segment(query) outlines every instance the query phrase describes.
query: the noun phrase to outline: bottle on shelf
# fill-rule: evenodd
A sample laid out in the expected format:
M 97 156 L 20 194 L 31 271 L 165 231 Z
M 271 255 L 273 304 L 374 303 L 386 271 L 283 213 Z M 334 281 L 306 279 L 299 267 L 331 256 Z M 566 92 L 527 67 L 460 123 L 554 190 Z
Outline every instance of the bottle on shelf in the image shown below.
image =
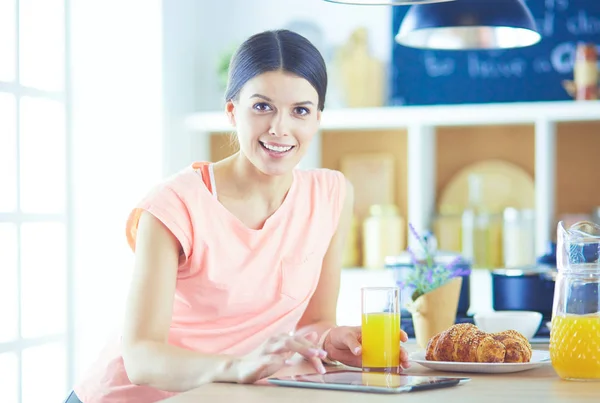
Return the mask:
M 502 266 L 502 216 L 488 210 L 483 202 L 482 181 L 482 176 L 475 174 L 469 175 L 468 198 L 468 207 L 463 211 L 461 221 L 461 247 L 463 257 L 471 262 L 472 268 L 483 268 L 490 269 Z
M 359 234 L 358 221 L 356 215 L 353 215 L 349 232 L 344 250 L 343 258 L 342 267 L 347 268 L 357 268 L 360 264 L 360 258 L 358 238 Z
M 363 245 L 362 250 L 363 262 L 363 266 L 368 269 L 385 269 L 385 258 L 388 256 L 397 256 L 405 249 L 405 230 L 404 220 L 399 214 L 397 206 L 392 204 L 378 204 L 370 206 L 369 211 L 369 216 L 363 221 Z
M 506 268 L 529 266 L 536 264 L 535 243 L 535 210 L 531 209 L 518 209 L 509 207 L 504 210 L 503 217 L 503 261 Z

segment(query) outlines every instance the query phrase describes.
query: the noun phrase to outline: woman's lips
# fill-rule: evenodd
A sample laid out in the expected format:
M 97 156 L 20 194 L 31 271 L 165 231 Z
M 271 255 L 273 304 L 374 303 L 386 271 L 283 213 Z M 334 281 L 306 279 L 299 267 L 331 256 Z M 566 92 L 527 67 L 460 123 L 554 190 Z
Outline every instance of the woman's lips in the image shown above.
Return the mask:
M 277 158 L 283 157 L 289 154 L 296 146 L 269 142 L 265 142 L 259 141 L 263 150 L 270 156 Z

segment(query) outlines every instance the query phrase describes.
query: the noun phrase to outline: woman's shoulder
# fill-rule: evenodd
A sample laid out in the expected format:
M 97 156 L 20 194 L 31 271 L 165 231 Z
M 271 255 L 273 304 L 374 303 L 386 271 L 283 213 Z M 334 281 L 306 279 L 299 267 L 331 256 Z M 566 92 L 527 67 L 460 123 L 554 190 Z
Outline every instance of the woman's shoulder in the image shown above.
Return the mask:
M 188 192 L 197 189 L 198 181 L 202 181 L 202 175 L 201 170 L 203 165 L 199 163 L 195 163 L 165 177 L 155 184 L 152 190 L 153 191 L 161 190 L 166 188 L 180 195 L 184 195 Z
M 305 188 L 312 189 L 313 193 L 322 195 L 325 197 L 329 197 L 333 195 L 344 196 L 348 187 L 348 182 L 343 173 L 337 170 L 325 168 L 315 168 L 313 169 L 296 169 L 296 175 L 300 178 Z
M 321 224 L 325 222 L 330 218 L 333 229 L 337 228 L 340 216 L 348 195 L 353 194 L 352 186 L 343 173 L 337 170 L 324 168 L 300 170 L 296 171 L 304 180 L 300 181 L 305 185 L 303 191 L 304 195 L 303 202 L 312 209 L 323 212 Z M 307 199 L 311 202 L 306 203 Z

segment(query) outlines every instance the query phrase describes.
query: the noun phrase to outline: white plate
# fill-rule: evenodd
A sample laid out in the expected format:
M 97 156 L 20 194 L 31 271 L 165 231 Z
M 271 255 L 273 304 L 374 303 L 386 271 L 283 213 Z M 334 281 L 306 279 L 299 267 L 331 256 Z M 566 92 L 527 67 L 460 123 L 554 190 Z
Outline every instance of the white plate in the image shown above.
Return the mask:
M 410 355 L 410 361 L 431 369 L 440 371 L 453 372 L 486 373 L 509 373 L 529 370 L 551 364 L 550 359 L 549 351 L 533 350 L 530 362 L 526 363 L 476 363 L 458 362 L 436 361 L 430 361 L 426 360 L 424 351 L 415 352 Z

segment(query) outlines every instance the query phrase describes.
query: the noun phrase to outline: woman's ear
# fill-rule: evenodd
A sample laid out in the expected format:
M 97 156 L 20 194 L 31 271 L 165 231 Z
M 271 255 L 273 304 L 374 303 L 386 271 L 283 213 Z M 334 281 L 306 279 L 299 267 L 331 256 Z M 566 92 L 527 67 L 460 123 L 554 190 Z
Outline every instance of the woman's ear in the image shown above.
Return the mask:
M 235 106 L 233 102 L 228 100 L 225 106 L 225 110 L 229 120 L 230 124 L 234 127 L 236 126 L 235 117 Z

